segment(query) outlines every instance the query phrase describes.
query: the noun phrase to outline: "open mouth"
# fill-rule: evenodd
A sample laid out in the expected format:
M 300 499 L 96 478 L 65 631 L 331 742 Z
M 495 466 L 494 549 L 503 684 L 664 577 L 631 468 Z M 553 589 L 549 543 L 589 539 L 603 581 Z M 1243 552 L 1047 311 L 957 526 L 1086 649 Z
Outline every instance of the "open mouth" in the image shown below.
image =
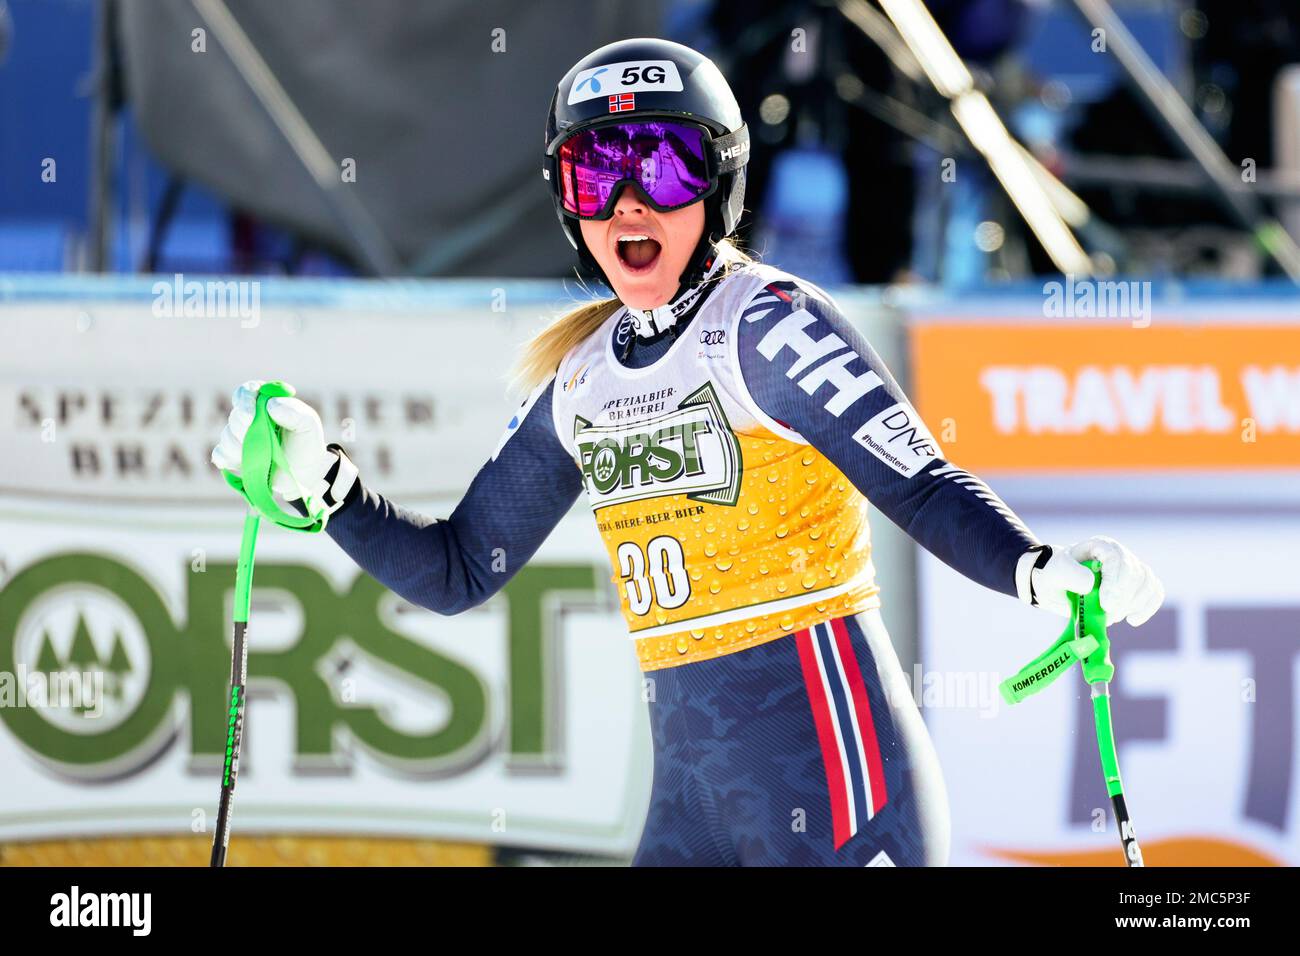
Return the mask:
M 617 254 L 620 262 L 626 271 L 633 274 L 641 274 L 652 270 L 660 255 L 662 247 L 658 241 L 644 235 L 628 234 L 619 237 L 616 243 Z

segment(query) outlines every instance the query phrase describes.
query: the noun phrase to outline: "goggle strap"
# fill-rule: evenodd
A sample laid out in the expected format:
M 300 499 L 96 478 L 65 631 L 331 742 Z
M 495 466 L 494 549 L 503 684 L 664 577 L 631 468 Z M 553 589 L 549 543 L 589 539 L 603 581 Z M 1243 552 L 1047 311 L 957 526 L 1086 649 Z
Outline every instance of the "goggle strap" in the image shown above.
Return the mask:
M 712 143 L 718 162 L 718 173 L 734 172 L 744 166 L 749 159 L 750 139 L 747 126 L 742 124 L 736 131 L 713 139 Z

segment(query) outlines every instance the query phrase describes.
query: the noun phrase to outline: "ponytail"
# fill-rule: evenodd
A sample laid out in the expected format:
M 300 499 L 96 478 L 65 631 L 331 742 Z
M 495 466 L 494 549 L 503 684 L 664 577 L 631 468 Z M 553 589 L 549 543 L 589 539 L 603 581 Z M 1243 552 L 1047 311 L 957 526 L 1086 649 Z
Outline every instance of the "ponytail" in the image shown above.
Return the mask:
M 513 383 L 522 393 L 529 393 L 555 373 L 564 356 L 591 335 L 623 305 L 617 297 L 590 302 L 580 306 L 544 328 L 525 345 L 517 361 L 512 375 Z

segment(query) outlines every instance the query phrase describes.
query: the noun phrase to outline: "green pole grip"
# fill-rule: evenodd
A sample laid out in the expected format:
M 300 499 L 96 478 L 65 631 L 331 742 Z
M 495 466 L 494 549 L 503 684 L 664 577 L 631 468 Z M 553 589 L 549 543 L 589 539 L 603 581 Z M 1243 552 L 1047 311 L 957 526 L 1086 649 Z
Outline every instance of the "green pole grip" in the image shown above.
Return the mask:
M 266 409 L 267 402 L 273 398 L 294 396 L 294 389 L 286 383 L 273 381 L 262 384 L 258 393 L 253 417 L 243 441 L 240 476 L 225 470 L 223 475 L 228 484 L 242 495 L 257 512 L 281 527 L 309 532 L 318 532 L 324 529 L 328 516 L 325 509 L 309 499 L 304 500 L 311 514 L 305 516 L 283 510 L 274 497 L 272 478 L 276 467 L 289 471 L 280 441 L 280 430 Z
M 1099 602 L 1100 576 L 1100 562 L 1091 560 L 1083 563 L 1093 572 L 1094 581 L 1092 590 L 1084 596 L 1070 594 L 1073 613 L 1073 621 L 1077 638 L 1090 638 L 1096 641 L 1097 648 L 1082 658 L 1082 670 L 1085 681 L 1090 684 L 1110 681 L 1115 671 L 1110 655 L 1111 643 L 1106 633 L 1105 614 Z
M 237 567 L 234 609 L 234 622 L 248 623 L 255 548 L 260 522 L 260 516 L 256 510 L 250 509 L 245 518 Z
M 1110 642 L 1106 633 L 1104 612 L 1099 603 L 1100 562 L 1093 560 L 1084 563 L 1093 573 L 1093 587 L 1086 595 L 1068 594 L 1071 605 L 1071 617 L 1062 633 L 1046 651 L 998 686 L 1007 704 L 1015 704 L 1049 686 L 1077 660 L 1081 663 L 1085 680 L 1091 684 L 1109 681 L 1115 671 L 1110 659 Z
M 1093 709 L 1100 759 L 1108 794 L 1112 798 L 1123 793 L 1112 723 L 1109 693 L 1107 684 L 1099 682 L 1093 685 Z

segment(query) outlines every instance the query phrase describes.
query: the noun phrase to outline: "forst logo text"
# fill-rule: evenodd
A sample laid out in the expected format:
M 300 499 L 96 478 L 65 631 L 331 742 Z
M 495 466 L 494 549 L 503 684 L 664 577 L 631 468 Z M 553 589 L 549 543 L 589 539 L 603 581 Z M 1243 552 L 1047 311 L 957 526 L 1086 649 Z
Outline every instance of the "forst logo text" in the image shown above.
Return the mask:
M 742 467 L 740 447 L 711 384 L 706 383 L 686 397 L 675 410 L 636 421 L 636 416 L 625 422 L 595 426 L 581 415 L 574 418 L 574 446 L 593 508 L 664 495 L 683 494 L 692 499 L 733 507 L 738 499 Z
M 671 424 L 651 432 L 630 431 L 620 436 L 605 437 L 595 442 L 579 444 L 583 473 L 594 488 L 603 495 L 617 488 L 631 489 L 634 485 L 646 486 L 658 482 L 670 482 L 684 475 L 694 477 L 704 473 L 697 435 L 711 433 L 712 429 L 708 420 L 696 419 Z
M 298 716 L 291 739 L 295 765 L 348 769 L 358 748 L 396 773 L 452 773 L 474 764 L 492 747 L 517 760 L 540 759 L 554 750 L 557 689 L 544 661 L 552 623 L 542 611 L 557 593 L 594 592 L 595 578 L 590 564 L 528 564 L 507 585 L 503 629 L 512 664 L 501 702 L 478 667 L 391 628 L 390 594 L 364 573 L 341 590 L 315 567 L 291 562 L 265 562 L 259 566 L 259 587 L 293 603 L 302 620 L 290 644 L 250 649 L 248 670 L 273 683 L 275 696 L 291 701 Z M 66 658 L 79 643 L 99 656 L 121 690 L 121 700 L 102 714 L 34 707 L 0 707 L 0 724 L 42 764 L 85 780 L 116 779 L 144 772 L 165 750 L 184 745 L 191 767 L 216 767 L 231 778 L 242 769 L 230 758 L 233 741 L 241 732 L 228 682 L 227 595 L 235 564 L 210 561 L 204 573 L 190 573 L 176 615 L 166 595 L 136 569 L 108 554 L 64 553 L 49 556 L 18 570 L 0 589 L 0 631 L 15 637 L 0 643 L 0 674 L 53 665 L 42 657 Z M 382 694 L 391 685 L 445 700 L 450 717 L 435 727 L 410 729 L 387 722 Z M 388 683 L 375 685 L 352 701 L 340 694 L 341 666 L 364 660 L 381 663 Z M 495 705 L 510 715 L 505 736 L 498 740 L 490 734 Z M 106 651 L 120 646 L 117 664 Z

